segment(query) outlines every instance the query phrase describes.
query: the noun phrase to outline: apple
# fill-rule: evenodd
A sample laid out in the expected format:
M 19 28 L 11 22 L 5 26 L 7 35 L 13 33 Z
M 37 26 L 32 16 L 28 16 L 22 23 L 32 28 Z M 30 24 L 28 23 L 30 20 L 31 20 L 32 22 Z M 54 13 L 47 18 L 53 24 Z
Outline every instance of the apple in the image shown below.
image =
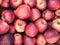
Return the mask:
M 36 0 L 36 7 L 41 10 L 45 10 L 47 6 L 47 4 L 46 0 Z
M 60 32 L 60 18 L 57 18 L 53 20 L 52 23 L 52 28 L 59 32 Z
M 60 17 L 60 9 L 58 9 L 55 11 L 55 15 L 59 17 Z
M 18 33 L 17 33 L 15 34 L 14 35 L 14 45 L 21 45 L 22 43 L 22 35 Z
M 56 43 L 59 38 L 58 32 L 52 29 L 48 29 L 44 34 L 44 36 L 46 40 L 47 43 L 51 44 Z
M 25 31 L 26 23 L 24 20 L 16 19 L 18 20 L 15 20 L 14 24 L 14 28 L 15 28 L 17 32 L 24 32 Z
M 15 33 L 15 29 L 13 25 L 9 25 L 9 33 L 14 34 Z
M 23 0 L 10 0 L 10 3 L 13 8 L 16 8 L 23 3 Z
M 26 26 L 25 31 L 26 35 L 28 35 L 30 37 L 35 37 L 37 35 L 38 31 L 37 27 L 34 25 L 36 24 L 30 23 Z
M 59 0 L 48 0 L 48 7 L 50 10 L 54 10 L 58 9 L 60 4 L 58 3 L 60 3 Z
M 8 32 L 9 30 L 9 25 L 5 22 L 0 19 L 0 34 L 4 34 Z
M 36 41 L 35 37 L 31 38 L 33 37 L 29 37 L 25 35 L 24 38 L 24 45 L 34 45 Z
M 3 0 L 1 4 L 2 7 L 7 8 L 10 6 L 9 1 L 10 0 Z
M 15 17 L 12 11 L 10 10 L 4 10 L 1 15 L 2 20 L 7 22 L 8 23 L 12 23 Z
M 47 28 L 47 23 L 45 19 L 41 18 L 35 21 L 36 28 L 37 27 L 39 32 L 43 33 Z
M 14 14 L 20 19 L 26 19 L 30 17 L 31 13 L 30 7 L 28 5 L 24 4 L 22 5 L 20 5 L 15 11 L 14 9 Z M 22 15 L 23 15 L 23 16 L 22 17 Z
M 46 43 L 46 42 L 45 38 L 43 34 L 39 34 L 37 38 L 36 44 L 37 43 L 39 45 L 45 45 Z
M 48 8 L 47 10 L 43 11 L 42 16 L 45 20 L 51 20 L 54 16 L 54 12 L 49 10 Z
M 30 7 L 34 7 L 36 3 L 36 0 L 24 0 L 24 3 L 30 6 Z
M 2 35 L 1 41 L 1 45 L 13 45 L 13 38 L 11 34 L 7 34 L 3 36 Z
M 37 20 L 40 16 L 41 18 L 41 15 L 40 11 L 36 8 L 32 8 L 31 14 L 32 13 L 30 17 L 30 20 L 33 21 Z

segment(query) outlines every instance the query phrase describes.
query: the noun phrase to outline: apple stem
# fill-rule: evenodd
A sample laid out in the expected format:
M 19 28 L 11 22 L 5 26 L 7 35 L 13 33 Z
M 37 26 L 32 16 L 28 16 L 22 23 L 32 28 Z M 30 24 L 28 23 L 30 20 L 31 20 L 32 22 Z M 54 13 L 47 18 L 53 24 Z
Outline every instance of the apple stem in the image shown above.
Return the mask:
M 60 24 L 60 21 L 57 21 L 57 24 Z

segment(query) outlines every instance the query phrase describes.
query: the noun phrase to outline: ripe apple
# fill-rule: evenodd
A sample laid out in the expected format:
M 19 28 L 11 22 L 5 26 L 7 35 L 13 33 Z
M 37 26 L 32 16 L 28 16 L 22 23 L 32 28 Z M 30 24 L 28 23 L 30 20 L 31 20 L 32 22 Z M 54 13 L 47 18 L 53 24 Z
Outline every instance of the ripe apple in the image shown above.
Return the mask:
M 1 4 L 2 7 L 7 8 L 11 5 L 9 5 L 9 0 L 3 0 Z
M 47 28 L 47 24 L 46 20 L 45 20 L 42 18 L 41 18 L 35 21 L 36 28 L 37 27 L 39 31 L 39 32 L 43 33 Z
M 5 22 L 1 20 L 0 21 L 0 34 L 4 34 L 8 32 L 9 30 L 9 25 Z
M 17 32 L 24 32 L 25 31 L 26 23 L 24 20 L 17 19 L 14 23 L 14 28 L 15 28 Z
M 52 23 L 52 28 L 59 32 L 60 32 L 60 18 L 57 18 L 53 20 Z
M 45 10 L 47 6 L 47 4 L 46 0 L 36 0 L 36 4 L 37 2 L 36 7 L 41 10 Z
M 58 32 L 52 29 L 48 29 L 44 34 L 45 40 L 46 38 L 47 43 L 51 44 L 56 43 L 59 38 Z
M 13 38 L 11 34 L 5 34 L 7 35 L 3 35 L 1 39 L 1 44 L 0 45 L 13 45 Z
M 30 7 L 34 7 L 36 3 L 36 0 L 24 0 L 24 3 L 30 6 Z
M 58 9 L 60 4 L 58 3 L 60 3 L 59 0 L 48 0 L 48 7 L 50 10 L 54 10 Z
M 13 8 L 16 8 L 23 3 L 23 0 L 10 0 L 10 3 Z
M 22 43 L 22 35 L 18 33 L 17 33 L 15 34 L 14 35 L 14 45 L 21 45 Z
M 55 11 L 55 15 L 59 17 L 60 17 L 60 9 L 58 9 Z
M 7 22 L 8 23 L 12 23 L 15 17 L 12 11 L 10 10 L 4 10 L 1 15 L 2 20 Z
M 24 45 L 34 45 L 36 41 L 35 37 L 31 38 L 33 37 L 29 37 L 25 35 L 24 38 Z
M 51 20 L 54 16 L 54 12 L 47 9 L 48 10 L 46 10 L 42 13 L 42 17 L 46 20 Z
M 20 19 L 26 19 L 30 17 L 31 13 L 30 7 L 28 5 L 22 4 L 24 5 L 20 5 L 15 11 L 14 9 L 14 14 Z
M 30 23 L 26 26 L 25 31 L 26 35 L 30 36 L 31 37 L 35 37 L 38 32 L 38 30 L 36 26 L 34 25 L 36 24 Z
M 31 14 L 32 13 L 30 17 L 30 20 L 34 21 L 38 19 L 41 15 L 40 11 L 36 8 L 32 8 Z
M 45 45 L 46 43 L 46 42 L 45 38 L 43 34 L 39 34 L 41 35 L 38 35 L 37 40 L 37 44 L 40 45 Z

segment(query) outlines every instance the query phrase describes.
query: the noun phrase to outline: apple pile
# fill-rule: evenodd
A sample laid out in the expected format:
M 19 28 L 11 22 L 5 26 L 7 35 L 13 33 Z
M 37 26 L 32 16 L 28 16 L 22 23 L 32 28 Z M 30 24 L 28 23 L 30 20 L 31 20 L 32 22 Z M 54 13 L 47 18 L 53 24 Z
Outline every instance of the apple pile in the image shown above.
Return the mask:
M 0 0 L 0 45 L 50 45 L 50 44 L 54 45 L 55 44 L 60 45 L 60 0 Z

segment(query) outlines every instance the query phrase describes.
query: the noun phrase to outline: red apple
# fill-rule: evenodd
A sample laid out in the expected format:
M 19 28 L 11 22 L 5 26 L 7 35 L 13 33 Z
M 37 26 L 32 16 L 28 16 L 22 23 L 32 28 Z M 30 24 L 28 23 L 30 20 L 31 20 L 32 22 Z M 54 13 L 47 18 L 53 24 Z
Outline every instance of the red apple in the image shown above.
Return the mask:
M 9 0 L 3 0 L 1 4 L 2 7 L 7 8 L 11 5 L 9 5 Z
M 60 3 L 59 0 L 48 0 L 48 7 L 50 10 L 54 10 L 58 9 L 60 4 L 58 3 Z
M 47 28 L 47 24 L 46 20 L 45 20 L 42 18 L 41 18 L 35 21 L 36 28 L 37 27 L 39 31 L 39 32 L 43 33 Z
M 46 41 L 44 35 L 40 34 L 37 38 L 37 44 L 40 45 L 45 45 L 46 43 Z
M 41 15 L 40 11 L 36 8 L 33 8 L 32 11 L 32 13 L 30 17 L 30 20 L 34 21 L 38 19 Z
M 5 34 L 7 35 L 3 35 L 1 39 L 1 44 L 0 45 L 13 45 L 13 38 L 11 34 Z
M 14 28 L 15 28 L 17 32 L 24 32 L 26 26 L 26 22 L 23 20 L 17 19 L 14 23 Z
M 8 32 L 9 30 L 9 25 L 5 22 L 1 20 L 0 21 L 0 34 L 4 34 Z
M 25 35 L 24 38 L 24 45 L 34 45 L 36 41 L 36 39 L 34 37 L 32 38 Z
M 46 0 L 36 0 L 36 4 L 37 2 L 36 7 L 41 10 L 42 10 L 46 9 L 47 5 L 47 4 Z
M 15 29 L 13 25 L 9 25 L 9 33 L 13 34 L 14 32 L 15 34 Z
M 24 3 L 30 6 L 30 7 L 34 7 L 36 3 L 36 0 L 24 0 Z
M 44 34 L 45 40 L 46 38 L 47 43 L 51 44 L 56 43 L 59 38 L 58 32 L 52 29 L 48 29 Z
M 33 23 L 29 23 L 26 27 L 25 30 L 26 35 L 27 35 L 31 37 L 37 36 L 35 35 L 38 33 L 38 29 L 36 27 Z
M 15 17 L 14 16 L 13 12 L 10 10 L 4 10 L 1 15 L 2 20 L 8 22 L 8 23 L 12 23 Z
M 46 20 L 51 20 L 54 16 L 54 12 L 47 9 L 48 10 L 46 10 L 42 13 L 42 17 Z
M 30 7 L 28 5 L 22 4 L 24 5 L 20 5 L 16 10 L 14 10 L 15 15 L 20 19 L 26 19 L 30 17 L 31 13 Z M 22 17 L 22 15 L 23 15 L 23 16 Z
M 23 3 L 23 0 L 10 0 L 10 3 L 13 8 L 16 8 L 17 7 Z
M 55 15 L 59 17 L 60 17 L 60 9 L 58 9 L 55 11 Z
M 22 43 L 22 35 L 17 33 L 15 34 L 14 35 L 14 45 L 21 45 Z
M 52 28 L 59 32 L 60 32 L 60 18 L 56 18 L 56 19 L 52 21 Z

